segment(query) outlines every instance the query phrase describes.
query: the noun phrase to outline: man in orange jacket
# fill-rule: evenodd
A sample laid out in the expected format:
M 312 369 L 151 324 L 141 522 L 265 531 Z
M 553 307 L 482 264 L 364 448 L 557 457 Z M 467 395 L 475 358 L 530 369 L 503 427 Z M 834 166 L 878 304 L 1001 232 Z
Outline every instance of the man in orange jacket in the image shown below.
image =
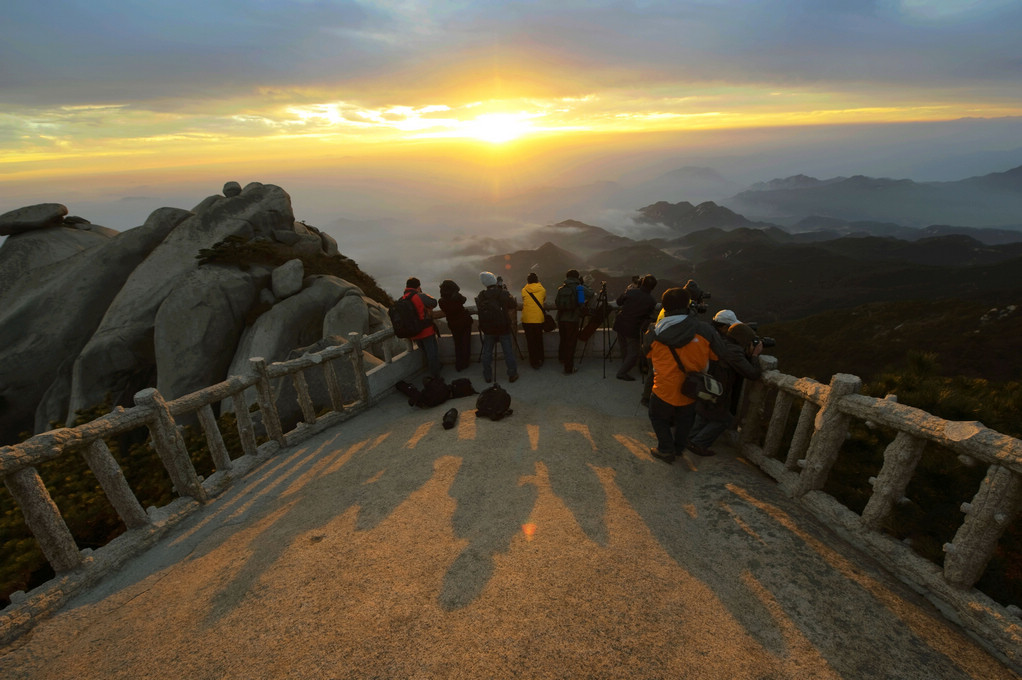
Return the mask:
M 695 416 L 695 401 L 680 392 L 686 372 L 706 370 L 711 359 L 715 359 L 725 351 L 721 337 L 709 324 L 689 314 L 690 295 L 684 288 L 671 288 L 664 292 L 661 300 L 665 315 L 643 337 L 642 352 L 651 360 L 654 377 L 649 406 L 649 417 L 657 439 L 657 447 L 651 450 L 652 455 L 669 464 L 686 449 L 688 434 Z

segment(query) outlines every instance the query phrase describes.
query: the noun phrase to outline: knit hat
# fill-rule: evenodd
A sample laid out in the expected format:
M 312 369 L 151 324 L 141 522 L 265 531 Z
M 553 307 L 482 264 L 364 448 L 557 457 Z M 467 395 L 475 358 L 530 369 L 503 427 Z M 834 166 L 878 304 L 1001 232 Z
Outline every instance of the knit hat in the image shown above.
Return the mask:
M 493 273 L 486 271 L 480 273 L 480 279 L 482 284 L 487 287 L 494 286 L 497 284 L 497 278 Z
M 452 280 L 447 279 L 440 283 L 440 292 L 442 297 L 452 297 L 460 291 L 459 285 Z
M 747 325 L 740 323 L 735 323 L 730 326 L 727 331 L 727 336 L 739 344 L 743 348 L 747 347 L 757 336 L 755 331 Z
M 715 323 L 730 326 L 739 322 L 735 314 L 732 310 L 725 309 L 717 312 L 714 316 L 712 320 Z

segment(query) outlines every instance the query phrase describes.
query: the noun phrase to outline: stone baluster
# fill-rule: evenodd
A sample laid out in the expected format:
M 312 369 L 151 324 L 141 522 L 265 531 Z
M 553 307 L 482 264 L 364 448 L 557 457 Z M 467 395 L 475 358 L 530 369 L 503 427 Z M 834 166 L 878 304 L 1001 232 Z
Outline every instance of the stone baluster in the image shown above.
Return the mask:
M 369 389 L 367 377 L 365 373 L 361 338 L 363 337 L 357 332 L 351 332 L 349 335 L 349 343 L 352 349 L 351 359 L 359 402 L 368 405 L 369 403 Z
M 896 437 L 886 448 L 884 454 L 884 462 L 873 486 L 873 492 L 862 514 L 863 524 L 873 530 L 879 530 L 896 503 L 902 498 L 926 447 L 926 441 L 912 436 L 905 432 L 899 431 Z
M 298 403 L 303 414 L 303 419 L 306 424 L 315 424 L 316 420 L 316 416 L 315 409 L 310 394 L 304 370 L 300 369 L 291 374 L 292 382 L 296 392 Z
M 782 390 L 778 390 L 773 410 L 767 429 L 762 452 L 763 458 L 773 458 L 779 450 L 784 436 L 793 399 L 791 395 Z
M 333 361 L 327 361 L 322 366 L 325 380 L 331 402 L 332 410 L 336 412 L 343 412 L 344 408 L 343 397 L 341 388 Z
M 231 398 L 234 409 L 241 446 L 245 455 L 254 456 L 257 452 L 257 445 L 255 433 L 251 418 L 243 391 L 234 394 Z
M 743 404 L 744 410 L 739 438 L 739 450 L 744 449 L 744 444 L 757 444 L 762 431 L 762 418 L 768 392 L 767 386 L 762 380 L 750 381 L 746 380 L 744 384 L 745 399 Z M 777 363 L 776 357 L 762 355 L 759 359 L 763 371 L 776 370 Z
M 278 443 L 281 447 L 286 446 L 286 439 L 283 433 L 278 411 L 277 410 L 270 380 L 267 370 L 265 359 L 261 357 L 253 357 L 249 359 L 251 365 L 256 371 L 258 378 L 256 385 L 259 405 L 262 416 L 263 425 L 269 438 Z
M 128 529 L 140 528 L 150 523 L 148 516 L 127 482 L 121 468 L 111 453 L 104 440 L 98 438 L 83 450 L 83 456 L 111 504 Z
M 819 406 L 805 399 L 802 404 L 798 421 L 790 443 L 788 452 L 785 461 L 785 468 L 793 471 L 799 469 L 799 462 L 804 458 L 810 443 L 816 416 L 819 410 Z
M 35 537 L 43 554 L 53 569 L 59 573 L 74 569 L 82 563 L 82 557 L 72 536 L 56 505 L 35 468 L 27 467 L 4 477 L 4 483 L 21 509 L 27 526 Z
M 186 446 L 177 428 L 166 402 L 156 389 L 148 388 L 137 393 L 134 397 L 135 403 L 151 410 L 152 416 L 148 425 L 151 435 L 153 446 L 164 465 L 178 494 L 182 496 L 189 496 L 200 501 L 206 501 L 206 496 L 190 459 Z
M 1022 497 L 1022 480 L 1008 469 L 999 465 L 991 465 L 973 500 L 962 507 L 967 515 L 951 543 L 945 545 L 944 577 L 952 585 L 963 588 L 970 588 L 982 576 L 1002 534 L 1018 512 Z
M 201 426 L 204 432 L 213 462 L 216 469 L 224 471 L 232 468 L 231 460 L 215 417 L 211 405 L 207 404 L 199 409 L 197 413 Z
M 385 363 L 390 364 L 393 362 L 393 352 L 390 340 L 387 340 L 382 343 L 383 348 L 384 360 Z
M 831 468 L 839 455 L 840 449 L 847 436 L 849 417 L 839 410 L 838 403 L 842 396 L 859 392 L 861 385 L 861 379 L 855 375 L 837 373 L 832 377 L 827 398 L 815 419 L 815 430 L 806 454 L 806 464 L 799 477 L 794 493 L 795 498 L 800 497 L 810 491 L 822 489 L 825 484 Z

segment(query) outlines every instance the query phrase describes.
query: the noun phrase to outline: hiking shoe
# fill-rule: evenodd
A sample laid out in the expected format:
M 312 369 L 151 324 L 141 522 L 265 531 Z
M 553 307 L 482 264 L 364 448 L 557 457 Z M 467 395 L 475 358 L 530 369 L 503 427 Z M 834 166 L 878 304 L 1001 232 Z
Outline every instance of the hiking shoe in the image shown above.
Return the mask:
M 708 457 L 716 455 L 714 451 L 708 448 L 689 442 L 687 448 L 697 455 L 699 456 Z
M 657 448 L 651 448 L 650 451 L 651 455 L 663 461 L 668 464 L 672 464 L 675 459 L 675 455 L 671 453 L 666 453 L 662 452 Z
M 509 383 L 513 383 L 517 381 L 519 377 L 518 374 L 509 377 Z
M 620 380 L 627 381 L 634 381 L 637 379 L 633 376 L 628 374 L 619 374 L 615 377 Z
M 650 402 L 650 401 L 648 397 L 642 397 L 644 398 L 640 399 L 640 405 L 648 407 Z

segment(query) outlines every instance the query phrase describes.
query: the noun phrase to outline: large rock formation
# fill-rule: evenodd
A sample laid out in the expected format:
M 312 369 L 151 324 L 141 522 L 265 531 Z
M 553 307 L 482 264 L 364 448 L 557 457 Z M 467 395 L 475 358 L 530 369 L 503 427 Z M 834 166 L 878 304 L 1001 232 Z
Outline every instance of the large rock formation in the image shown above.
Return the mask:
M 344 271 L 371 288 L 376 284 L 338 251 L 336 242 L 315 228 L 295 221 L 289 195 L 276 185 L 226 183 L 223 195 L 209 196 L 191 210 L 161 208 L 141 226 L 120 233 L 67 215 L 67 208 L 57 203 L 26 207 L 0 215 L 0 233 L 9 235 L 0 248 L 0 444 L 16 442 L 21 431 L 41 431 L 97 404 L 131 404 L 135 391 L 155 386 L 170 400 L 248 369 L 248 357 L 255 353 L 270 361 L 286 359 L 296 347 L 315 345 L 331 334 L 372 333 L 389 324 L 385 306 L 345 279 L 303 270 L 303 261 L 322 271 Z M 252 246 L 243 254 L 211 259 L 209 253 L 222 253 L 225 244 Z M 369 366 L 379 360 L 366 355 Z M 346 388 L 354 382 L 345 375 Z

